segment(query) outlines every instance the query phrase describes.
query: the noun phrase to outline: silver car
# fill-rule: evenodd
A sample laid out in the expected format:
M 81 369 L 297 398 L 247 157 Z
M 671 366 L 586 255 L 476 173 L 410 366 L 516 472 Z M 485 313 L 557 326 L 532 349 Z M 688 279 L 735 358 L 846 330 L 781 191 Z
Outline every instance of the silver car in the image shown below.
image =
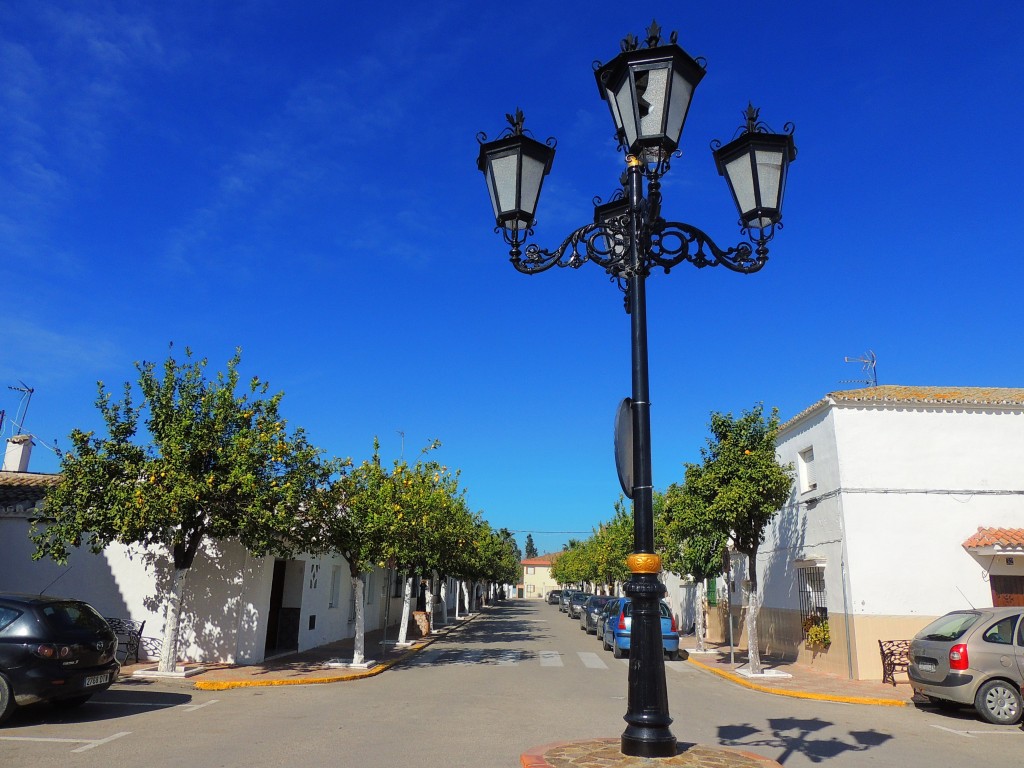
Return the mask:
M 910 645 L 908 674 L 913 690 L 939 705 L 972 705 L 983 718 L 991 723 L 1009 725 L 1017 723 L 1022 717 L 1021 689 L 1024 676 L 1024 607 L 984 608 L 951 612 L 933 622 L 915 636 Z

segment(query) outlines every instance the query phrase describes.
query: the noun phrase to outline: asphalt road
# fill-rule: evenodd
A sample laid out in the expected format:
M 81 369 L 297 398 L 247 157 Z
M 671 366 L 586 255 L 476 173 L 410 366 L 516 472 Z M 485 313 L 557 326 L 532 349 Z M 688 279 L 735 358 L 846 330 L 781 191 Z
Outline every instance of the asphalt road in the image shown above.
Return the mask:
M 400 666 L 374 678 L 319 686 L 251 688 L 221 692 L 192 691 L 186 684 L 138 682 L 119 684 L 76 711 L 61 711 L 49 707 L 25 708 L 0 730 L 0 764 L 3 768 L 96 767 L 333 766 L 444 768 L 515 768 L 524 750 L 554 741 L 619 736 L 624 726 L 627 667 L 552 605 L 512 600 L 467 623 Z M 786 766 L 949 768 L 982 764 L 1019 766 L 1024 752 L 1024 730 L 985 725 L 968 711 L 953 714 L 909 708 L 887 708 L 781 698 L 739 687 L 682 662 L 668 662 L 667 673 L 674 734 L 679 740 L 737 747 L 773 758 Z

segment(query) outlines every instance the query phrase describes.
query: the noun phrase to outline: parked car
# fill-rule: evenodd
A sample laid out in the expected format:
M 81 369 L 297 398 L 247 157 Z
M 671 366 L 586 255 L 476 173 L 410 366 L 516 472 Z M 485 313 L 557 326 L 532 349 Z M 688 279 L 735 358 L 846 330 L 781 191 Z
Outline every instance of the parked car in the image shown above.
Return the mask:
M 0 724 L 9 717 L 17 707 L 42 701 L 65 707 L 79 706 L 96 693 L 109 687 L 117 677 L 120 667 L 115 657 L 118 645 L 117 638 L 101 615 L 86 603 L 78 600 L 46 596 L 0 593 Z
M 559 603 L 562 590 L 556 589 L 548 592 L 546 599 L 547 604 L 557 604 Z
M 592 595 L 586 601 L 579 612 L 580 628 L 588 633 L 596 633 L 598 617 L 603 607 L 614 598 L 608 596 Z
M 915 694 L 925 695 L 932 702 L 945 706 L 973 705 L 980 716 L 991 723 L 1009 725 L 1017 723 L 1022 717 L 1021 687 L 1024 680 L 1024 607 L 1006 607 L 954 611 L 934 621 L 918 633 L 911 642 L 908 657 L 908 676 Z
M 619 597 L 612 597 L 602 608 L 596 619 L 596 635 L 597 639 L 602 640 L 606 623 L 610 615 L 618 616 L 619 608 L 619 602 L 623 599 Z
M 578 590 L 563 589 L 559 599 L 559 612 L 567 612 L 570 599 L 573 593 Z
M 629 598 L 621 598 L 618 604 L 619 612 L 617 617 L 611 613 L 606 620 L 602 640 L 604 649 L 613 651 L 614 658 L 621 658 L 629 652 L 630 640 L 632 603 Z M 669 607 L 665 602 L 659 603 L 661 615 L 661 626 L 664 652 L 672 659 L 677 659 L 679 655 L 679 637 L 674 617 Z
M 582 610 L 583 606 L 592 595 L 586 592 L 579 591 L 572 594 L 568 603 L 567 612 L 569 618 L 578 618 Z

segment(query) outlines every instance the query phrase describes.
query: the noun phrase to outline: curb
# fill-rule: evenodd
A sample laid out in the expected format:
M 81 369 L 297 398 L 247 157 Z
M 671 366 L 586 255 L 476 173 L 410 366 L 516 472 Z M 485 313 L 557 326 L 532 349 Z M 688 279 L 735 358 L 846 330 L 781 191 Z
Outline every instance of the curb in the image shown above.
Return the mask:
M 434 633 L 400 655 L 365 671 L 338 676 L 315 678 L 264 680 L 210 680 L 206 681 L 198 680 L 192 683 L 193 689 L 208 691 L 221 691 L 245 688 L 297 685 L 319 685 L 365 679 L 379 675 L 416 654 L 450 632 L 473 620 L 481 614 L 479 612 L 460 620 L 459 624 L 449 626 L 446 631 Z
M 879 698 L 847 696 L 807 692 L 776 688 L 754 683 L 739 675 L 712 667 L 693 659 L 692 654 L 686 661 L 708 672 L 750 689 L 771 694 L 793 698 L 805 699 L 853 704 L 895 707 L 904 707 L 911 706 L 913 702 Z

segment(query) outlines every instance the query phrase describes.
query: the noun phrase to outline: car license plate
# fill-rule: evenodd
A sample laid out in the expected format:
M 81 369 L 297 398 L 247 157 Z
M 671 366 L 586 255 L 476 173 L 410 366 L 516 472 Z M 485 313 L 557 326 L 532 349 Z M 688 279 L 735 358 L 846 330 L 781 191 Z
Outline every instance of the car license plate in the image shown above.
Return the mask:
M 86 678 L 84 683 L 85 687 L 89 687 L 104 684 L 109 681 L 109 673 L 100 675 L 92 676 Z
M 919 670 L 923 672 L 935 672 L 937 668 L 936 664 L 928 662 L 919 662 L 918 665 Z

